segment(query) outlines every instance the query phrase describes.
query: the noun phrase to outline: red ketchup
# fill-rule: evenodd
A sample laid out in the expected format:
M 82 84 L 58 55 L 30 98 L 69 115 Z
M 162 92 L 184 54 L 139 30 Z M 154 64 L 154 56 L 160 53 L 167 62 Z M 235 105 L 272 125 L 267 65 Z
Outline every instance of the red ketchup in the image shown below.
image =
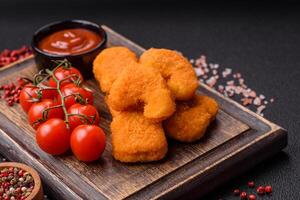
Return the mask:
M 90 30 L 82 28 L 74 28 L 72 29 L 67 29 L 55 32 L 49 35 L 42 39 L 41 40 L 38 44 L 38 48 L 45 52 L 52 54 L 59 55 L 75 55 L 81 53 L 88 52 L 88 51 L 93 49 L 101 42 L 102 38 L 96 33 Z

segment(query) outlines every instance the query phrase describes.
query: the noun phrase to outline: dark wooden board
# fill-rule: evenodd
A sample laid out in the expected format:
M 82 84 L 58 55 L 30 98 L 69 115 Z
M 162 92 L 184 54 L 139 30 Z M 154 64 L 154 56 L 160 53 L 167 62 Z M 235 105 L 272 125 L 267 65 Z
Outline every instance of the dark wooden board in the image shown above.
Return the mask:
M 11 159 L 29 164 L 39 171 L 44 183 L 49 189 L 51 194 L 58 199 L 148 199 L 159 198 L 174 199 L 193 190 L 197 191 L 196 195 L 202 195 L 229 178 L 245 170 L 262 159 L 278 151 L 286 146 L 287 134 L 283 129 L 250 111 L 231 100 L 223 96 L 204 85 L 199 88 L 199 92 L 214 97 L 219 102 L 221 109 L 214 124 L 210 128 L 205 138 L 198 142 L 191 144 L 184 144 L 172 141 L 169 142 L 169 151 L 167 157 L 159 162 L 144 164 L 124 164 L 114 160 L 111 155 L 110 133 L 109 126 L 111 118 L 103 99 L 103 95 L 99 90 L 97 82 L 93 79 L 86 81 L 86 85 L 95 92 L 95 104 L 101 115 L 100 125 L 105 130 L 108 140 L 106 149 L 101 159 L 97 163 L 87 164 L 78 161 L 71 153 L 63 156 L 54 157 L 42 152 L 36 144 L 34 131 L 27 122 L 27 118 L 19 106 L 8 107 L 4 101 L 0 101 L 0 152 Z M 32 56 L 0 72 L 0 84 L 8 82 L 18 76 L 24 76 L 31 77 L 37 70 Z M 103 27 L 108 33 L 109 46 L 123 45 L 128 47 L 139 54 L 145 50 L 104 25 Z M 238 164 L 250 156 L 255 156 L 247 166 L 240 166 Z M 260 153 L 261 149 L 271 148 L 264 153 Z

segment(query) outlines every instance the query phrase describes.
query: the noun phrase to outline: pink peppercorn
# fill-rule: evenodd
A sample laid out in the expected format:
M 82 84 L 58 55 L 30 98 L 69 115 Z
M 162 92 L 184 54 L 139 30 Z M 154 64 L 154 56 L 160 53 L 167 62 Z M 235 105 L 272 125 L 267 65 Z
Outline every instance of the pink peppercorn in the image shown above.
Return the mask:
M 265 187 L 265 192 L 268 194 L 272 193 L 272 187 L 269 185 Z
M 248 198 L 250 200 L 256 200 L 256 196 L 254 194 L 250 194 Z
M 248 183 L 248 187 L 251 188 L 253 188 L 255 185 L 254 181 L 249 181 Z
M 265 191 L 265 188 L 263 186 L 259 186 L 257 189 L 257 193 L 260 195 L 264 195 Z
M 18 173 L 19 176 L 22 177 L 24 173 L 23 170 L 20 170 Z
M 239 189 L 235 189 L 233 192 L 235 196 L 241 195 L 240 194 L 240 190 Z
M 245 192 L 241 192 L 240 195 L 241 200 L 242 199 L 246 199 L 247 197 L 247 193 Z

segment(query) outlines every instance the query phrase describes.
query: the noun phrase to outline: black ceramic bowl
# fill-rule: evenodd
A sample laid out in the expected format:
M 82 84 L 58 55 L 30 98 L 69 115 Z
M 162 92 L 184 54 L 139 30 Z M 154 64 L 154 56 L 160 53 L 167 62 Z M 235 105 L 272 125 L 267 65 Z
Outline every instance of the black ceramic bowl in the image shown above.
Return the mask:
M 89 78 L 93 76 L 92 69 L 92 65 L 93 61 L 100 51 L 106 48 L 107 38 L 106 32 L 98 25 L 94 23 L 88 21 L 80 20 L 68 20 L 64 21 L 56 22 L 43 26 L 34 33 L 32 40 L 32 48 L 35 56 L 35 60 L 37 65 L 39 69 L 50 68 L 56 67 L 53 60 L 61 60 L 66 58 L 71 62 L 73 66 L 80 70 L 84 77 L 85 78 Z M 84 28 L 92 31 L 99 35 L 103 40 L 94 48 L 88 51 L 76 54 L 70 55 L 57 55 L 45 52 L 38 48 L 38 44 L 41 39 L 55 32 L 66 29 L 70 29 L 71 28 Z

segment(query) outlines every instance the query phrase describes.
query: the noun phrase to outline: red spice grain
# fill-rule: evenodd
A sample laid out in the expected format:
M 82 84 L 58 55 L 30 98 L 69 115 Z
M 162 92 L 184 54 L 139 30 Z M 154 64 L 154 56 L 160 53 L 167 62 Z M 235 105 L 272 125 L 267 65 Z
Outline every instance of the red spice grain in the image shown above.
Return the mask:
M 247 193 L 245 192 L 241 192 L 240 194 L 240 198 L 243 199 L 247 199 Z
M 249 189 L 250 188 L 254 188 L 255 184 L 254 181 L 249 181 L 248 184 Z
M 26 83 L 28 83 L 29 82 L 24 79 L 20 78 L 18 78 L 16 82 L 16 83 L 11 82 L 0 86 L 0 90 L 2 91 L 2 95 L 0 92 L 0 97 L 5 100 L 8 106 L 12 106 L 16 103 L 19 103 L 19 96 L 22 89 Z
M 268 186 L 265 186 L 265 192 L 268 194 L 272 193 L 272 187 L 270 185 L 266 185 Z
M 259 186 L 257 189 L 257 193 L 260 195 L 264 195 L 265 193 L 265 188 L 263 186 Z
M 233 192 L 234 195 L 236 196 L 240 195 L 240 190 L 239 189 L 235 189 Z
M 32 55 L 32 52 L 30 48 L 26 46 L 22 46 L 21 48 L 13 50 L 5 49 L 1 52 L 0 53 L 0 68 L 4 66 L 12 63 L 18 60 L 28 57 L 28 56 Z
M 248 197 L 249 200 L 256 200 L 256 196 L 254 194 L 250 194 Z
M 30 195 L 34 188 L 34 181 L 32 175 L 28 172 L 24 172 L 26 171 L 22 170 L 23 177 L 19 176 L 19 172 L 21 169 L 14 167 L 6 167 L 0 169 L 1 180 L 0 183 L 0 199 L 2 200 L 7 198 L 10 200 L 14 200 L 25 199 Z
M 18 173 L 18 174 L 21 178 L 24 174 L 24 171 L 22 170 L 21 169 Z

